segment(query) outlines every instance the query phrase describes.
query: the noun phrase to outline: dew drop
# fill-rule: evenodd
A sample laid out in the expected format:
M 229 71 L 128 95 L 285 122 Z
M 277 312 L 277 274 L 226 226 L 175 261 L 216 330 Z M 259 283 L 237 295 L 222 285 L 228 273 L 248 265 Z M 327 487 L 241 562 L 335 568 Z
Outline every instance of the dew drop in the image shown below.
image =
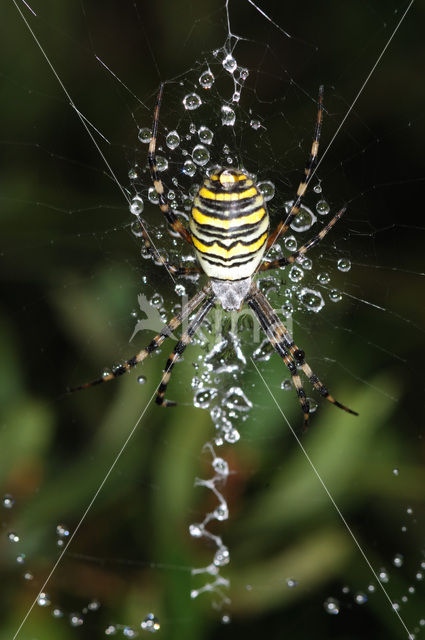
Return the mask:
M 263 181 L 258 183 L 257 182 L 257 187 L 266 202 L 270 200 L 274 197 L 275 193 L 275 185 L 270 181 Z
M 230 73 L 232 73 L 236 70 L 237 66 L 237 62 L 235 58 L 230 54 L 227 54 L 223 60 L 222 63 L 223 67 Z
M 143 212 L 144 207 L 144 203 L 142 198 L 138 195 L 136 195 L 131 201 L 129 209 L 132 214 L 138 216 Z
M 295 579 L 291 578 L 287 578 L 289 579 L 286 579 L 286 583 L 289 588 L 295 588 L 298 584 L 298 583 Z
M 231 620 L 231 618 L 228 614 L 224 614 L 221 619 L 221 623 L 224 624 L 230 624 Z
M 76 613 L 71 613 L 69 618 L 71 626 L 76 627 L 77 627 L 82 625 L 84 621 L 80 614 Z
M 287 380 L 283 380 L 281 384 L 281 389 L 287 391 L 291 390 L 292 387 L 291 382 L 289 379 L 285 379 Z
M 100 607 L 100 602 L 97 600 L 93 600 L 88 603 L 88 610 L 93 611 L 97 611 Z
M 158 619 L 153 613 L 149 613 L 144 619 L 141 624 L 141 628 L 146 631 L 153 632 L 157 632 L 160 628 L 160 624 Z
M 402 566 L 404 562 L 404 558 L 402 554 L 396 554 L 393 559 L 393 562 L 394 566 L 399 567 L 401 567 Z
M 389 581 L 389 576 L 387 571 L 385 568 L 381 568 L 378 573 L 378 576 L 381 583 L 388 583 Z
M 325 302 L 321 293 L 309 288 L 305 287 L 301 289 L 299 296 L 300 300 L 305 307 L 310 310 L 316 313 L 320 311 L 324 306 Z
M 224 440 L 230 444 L 233 444 L 240 440 L 240 434 L 237 429 L 233 428 L 229 429 L 224 435 Z
M 329 299 L 333 302 L 339 302 L 342 300 L 342 296 L 340 292 L 338 290 L 334 289 L 332 289 L 329 293 Z
M 322 272 L 317 275 L 317 280 L 322 284 L 328 284 L 330 281 L 330 275 L 326 272 Z
M 202 537 L 203 533 L 203 525 L 201 524 L 191 524 L 189 527 L 189 532 L 192 537 L 198 538 Z
M 68 528 L 64 525 L 63 524 L 59 524 L 56 528 L 56 532 L 58 536 L 63 538 L 69 536 L 70 533 Z
M 198 136 L 201 141 L 202 142 L 209 145 L 212 143 L 214 134 L 213 133 L 209 128 L 205 126 L 201 126 L 198 131 Z
M 163 298 L 159 293 L 155 293 L 152 297 L 150 301 L 151 305 L 158 308 L 162 306 L 164 301 Z
M 167 170 L 168 166 L 168 161 L 165 157 L 161 156 L 156 156 L 156 158 L 157 170 L 160 172 Z
M 256 120 L 254 119 L 250 121 L 250 125 L 254 130 L 258 130 L 261 126 L 261 124 L 259 120 Z
M 209 89 L 211 88 L 213 84 L 215 79 L 213 73 L 209 70 L 205 70 L 199 77 L 198 81 L 200 85 L 203 89 Z
M 184 174 L 190 176 L 188 177 L 193 177 L 196 171 L 196 165 L 190 160 L 186 160 L 183 165 L 183 166 L 182 170 Z
M 415 577 L 417 581 L 421 581 L 423 580 L 423 576 L 422 572 L 417 572 Z
M 284 241 L 285 248 L 289 251 L 295 251 L 297 247 L 297 242 L 296 238 L 292 235 L 287 237 L 286 237 Z
M 215 472 L 220 475 L 224 476 L 228 476 L 229 472 L 229 469 L 228 464 L 223 458 L 217 457 L 212 461 L 212 466 Z
M 230 107 L 224 104 L 221 108 L 221 120 L 223 125 L 229 126 L 233 126 L 235 122 L 236 119 L 236 115 L 234 110 Z
M 192 158 L 195 163 L 200 166 L 204 166 L 208 162 L 210 158 L 210 154 L 207 148 L 203 145 L 200 144 L 195 146 L 192 152 Z
M 194 110 L 200 107 L 202 103 L 202 101 L 198 94 L 194 93 L 191 93 L 186 95 L 183 99 L 183 104 L 186 110 Z
M 293 265 L 290 270 L 288 275 L 289 279 L 293 282 L 297 282 L 301 281 L 304 276 L 304 273 L 302 269 L 295 265 Z
M 365 604 L 367 601 L 368 600 L 367 595 L 362 592 L 357 592 L 354 598 L 356 604 L 361 605 Z
M 230 554 L 228 548 L 224 546 L 221 546 L 216 552 L 214 556 L 214 565 L 218 567 L 227 565 L 230 561 Z
M 317 183 L 313 188 L 314 193 L 319 194 L 322 192 L 322 188 L 320 184 L 321 183 Z
M 135 630 L 130 627 L 126 626 L 123 630 L 123 635 L 126 637 L 133 638 L 137 636 L 137 634 Z
M 26 557 L 24 553 L 20 553 L 16 558 L 16 562 L 21 565 L 25 563 L 25 559 Z
M 328 598 L 324 603 L 324 608 L 327 613 L 332 615 L 336 615 L 339 614 L 340 609 L 340 605 L 339 601 L 333 598 Z
M 58 618 L 62 618 L 64 614 L 62 610 L 58 608 L 54 608 L 52 612 L 53 617 Z
M 34 580 L 33 579 L 34 577 L 32 573 L 30 572 L 26 572 L 24 575 L 24 579 L 28 581 Z
M 105 630 L 105 635 L 115 635 L 117 632 L 117 628 L 113 625 L 109 625 Z
M 200 390 L 195 394 L 194 399 L 194 407 L 205 409 L 209 407 L 211 402 L 217 395 L 217 390 L 213 388 L 205 388 Z
M 302 205 L 299 212 L 291 224 L 291 229 L 298 232 L 302 232 L 308 230 L 313 226 L 317 219 L 313 212 L 308 208 L 306 206 Z M 284 203 L 288 214 L 293 204 L 292 201 Z
M 5 494 L 2 499 L 3 508 L 10 509 L 14 506 L 15 502 L 14 498 L 9 494 Z
M 144 385 L 146 382 L 146 377 L 142 375 L 139 375 L 137 379 L 137 383 L 140 385 Z
M 148 200 L 153 204 L 158 204 L 159 202 L 159 197 L 157 192 L 154 187 L 149 187 L 148 192 Z
M 37 598 L 37 604 L 42 607 L 46 607 L 50 605 L 52 603 L 48 594 L 44 592 L 40 592 Z
M 228 509 L 226 505 L 225 504 L 221 504 L 214 510 L 213 514 L 216 520 L 221 521 L 228 519 L 229 515 Z
M 393 471 L 393 475 L 398 476 L 399 474 L 399 470 L 398 468 L 394 468 Z
M 167 134 L 166 139 L 166 144 L 169 149 L 173 150 L 179 146 L 180 142 L 180 137 L 177 131 L 173 130 Z
M 151 131 L 150 129 L 145 127 L 146 128 L 143 128 L 139 129 L 138 136 L 139 141 L 145 144 L 149 143 L 151 139 Z
M 130 180 L 136 180 L 138 177 L 138 173 L 136 168 L 134 167 L 135 168 L 131 168 L 128 173 L 128 176 Z
M 317 202 L 316 206 L 316 210 L 318 214 L 323 215 L 327 215 L 330 211 L 330 207 L 328 203 L 324 200 L 322 199 Z
M 10 542 L 16 543 L 20 541 L 20 539 L 18 535 L 14 532 L 9 532 L 7 535 L 8 538 Z
M 351 267 L 351 261 L 345 258 L 342 258 L 338 260 L 337 265 L 338 269 L 342 272 L 346 272 L 350 271 Z
M 245 412 L 252 408 L 252 404 L 240 387 L 232 387 L 226 394 L 224 399 L 224 403 L 227 408 L 232 410 L 233 409 L 238 411 Z

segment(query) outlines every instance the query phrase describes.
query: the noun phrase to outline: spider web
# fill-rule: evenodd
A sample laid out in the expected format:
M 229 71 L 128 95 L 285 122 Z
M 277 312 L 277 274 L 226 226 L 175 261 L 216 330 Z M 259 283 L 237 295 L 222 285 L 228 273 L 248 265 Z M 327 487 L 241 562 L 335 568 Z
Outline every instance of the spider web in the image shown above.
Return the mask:
M 73 108 L 53 77 L 12 4 L 7 10 L 9 52 L 20 50 L 4 73 L 5 149 L 3 205 L 6 232 L 3 254 L 7 275 L 4 300 L 12 314 L 3 321 L 4 368 L 3 489 L 4 599 L 9 605 L 4 637 L 12 637 L 142 411 L 143 418 L 22 629 L 21 637 L 116 635 L 130 637 L 156 630 L 168 637 L 296 632 L 298 637 L 379 634 L 399 638 L 404 631 L 380 589 L 382 583 L 411 633 L 419 639 L 425 621 L 422 607 L 423 529 L 422 369 L 423 320 L 421 251 L 423 223 L 416 213 L 424 174 L 420 159 L 424 109 L 417 63 L 419 41 L 413 8 L 313 178 L 301 217 L 273 253 L 274 258 L 307 240 L 345 203 L 348 213 L 303 265 L 262 275 L 260 287 L 288 325 L 313 368 L 338 398 L 361 413 L 356 420 L 319 401 L 309 432 L 301 441 L 379 577 L 378 582 L 365 564 L 273 402 L 273 395 L 296 431 L 301 422 L 298 403 L 283 366 L 261 338 L 248 315 L 235 328 L 230 317 L 210 318 L 174 372 L 168 395 L 180 404 L 169 416 L 147 403 L 159 382 L 171 342 L 131 377 L 68 398 L 62 390 L 133 354 L 153 336 L 153 328 L 199 288 L 199 279 L 172 279 L 146 255 L 126 199 L 77 117 L 77 108 L 111 166 L 129 201 L 135 204 L 156 247 L 172 261 L 190 263 L 190 252 L 169 235 L 156 205 L 146 165 L 146 147 L 159 80 L 166 81 L 158 144 L 163 178 L 170 200 L 185 221 L 192 189 L 214 163 L 243 167 L 263 183 L 274 225 L 294 197 L 309 152 L 317 108 L 318 84 L 325 83 L 325 123 L 320 150 L 324 151 L 405 10 L 401 3 L 344 4 L 344 10 L 325 5 L 283 8 L 237 2 L 196 11 L 170 3 L 164 16 L 130 3 L 102 3 L 102 7 L 83 5 L 21 8 L 68 91 Z

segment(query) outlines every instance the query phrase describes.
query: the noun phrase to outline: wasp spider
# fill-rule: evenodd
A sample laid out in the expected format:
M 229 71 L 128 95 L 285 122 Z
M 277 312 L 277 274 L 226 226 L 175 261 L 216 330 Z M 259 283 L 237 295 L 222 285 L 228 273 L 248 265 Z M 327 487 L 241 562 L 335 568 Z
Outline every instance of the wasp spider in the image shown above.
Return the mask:
M 282 359 L 292 378 L 304 416 L 304 426 L 308 423 L 310 408 L 299 373 L 301 370 L 317 391 L 331 403 L 352 414 L 356 413 L 333 398 L 306 361 L 304 351 L 296 345 L 288 331 L 256 284 L 254 276 L 259 271 L 274 269 L 296 262 L 323 239 L 343 214 L 345 209 L 341 209 L 318 234 L 290 255 L 271 261 L 262 261 L 264 253 L 288 230 L 298 213 L 317 159 L 323 115 L 323 87 L 319 88 L 318 110 L 313 143 L 303 179 L 299 185 L 296 197 L 285 219 L 279 223 L 273 232 L 269 233 L 269 218 L 265 201 L 254 180 L 240 170 L 227 167 L 217 169 L 207 176 L 194 199 L 190 215 L 189 230 L 182 224 L 170 207 L 157 169 L 156 148 L 160 108 L 163 90 L 162 85 L 157 98 L 148 157 L 151 175 L 161 210 L 170 226 L 187 243 L 193 246 L 200 265 L 195 267 L 175 267 L 157 253 L 142 225 L 141 229 L 146 249 L 175 276 L 205 272 L 210 281 L 180 311 L 144 349 L 100 378 L 75 388 L 79 390 L 108 381 L 123 374 L 142 361 L 162 344 L 191 314 L 197 310 L 167 361 L 155 401 L 162 406 L 172 406 L 177 403 L 164 399 L 172 369 L 211 309 L 218 303 L 226 310 L 240 310 L 245 302 L 252 309 L 271 344 Z

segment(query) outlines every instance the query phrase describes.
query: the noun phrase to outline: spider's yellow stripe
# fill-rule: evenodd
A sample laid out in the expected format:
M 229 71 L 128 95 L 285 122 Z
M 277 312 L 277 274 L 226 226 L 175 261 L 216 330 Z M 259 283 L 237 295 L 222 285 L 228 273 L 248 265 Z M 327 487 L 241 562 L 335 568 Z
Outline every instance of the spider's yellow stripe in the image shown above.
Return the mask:
M 228 176 L 223 176 L 223 173 L 220 177 L 216 174 L 210 175 L 210 179 L 215 180 L 220 180 L 221 183 L 232 183 L 236 181 L 241 181 L 246 180 L 248 179 L 246 175 L 245 174 L 237 175 L 231 174 Z
M 251 188 L 239 193 L 215 193 L 209 190 L 204 187 L 202 187 L 198 194 L 202 197 L 210 200 L 227 201 L 235 201 L 255 196 L 258 192 L 256 188 L 254 187 Z
M 193 207 L 192 212 L 193 219 L 200 225 L 207 225 L 226 230 L 248 224 L 253 224 L 261 221 L 266 214 L 265 209 L 263 208 L 258 209 L 251 214 L 233 219 L 227 219 L 225 220 L 205 215 L 201 211 Z
M 259 250 L 267 239 L 267 231 L 255 242 L 250 245 L 244 245 L 240 242 L 230 249 L 225 249 L 216 243 L 211 246 L 203 245 L 196 237 L 192 236 L 192 238 L 195 248 L 202 253 L 208 255 L 215 255 L 225 259 L 229 259 L 235 256 L 241 256 L 248 255 Z

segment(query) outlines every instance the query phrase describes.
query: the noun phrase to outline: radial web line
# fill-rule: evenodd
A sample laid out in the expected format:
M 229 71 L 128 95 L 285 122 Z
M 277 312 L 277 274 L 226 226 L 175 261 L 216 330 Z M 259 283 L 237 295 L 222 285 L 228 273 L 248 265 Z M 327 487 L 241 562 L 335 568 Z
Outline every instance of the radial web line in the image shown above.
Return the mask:
M 130 200 L 125 190 L 121 184 L 93 135 L 86 121 L 87 120 L 80 112 L 76 106 L 72 98 L 61 79 L 47 54 L 43 48 L 32 28 L 17 3 L 17 0 L 12 0 L 12 1 L 20 15 L 31 35 L 41 52 L 51 70 L 67 98 L 70 105 L 77 115 L 105 164 L 111 176 L 129 205 L 130 205 Z M 144 226 L 142 225 L 147 236 L 152 245 L 159 255 L 159 252 Z M 164 265 L 174 284 L 175 280 L 173 276 L 166 265 Z M 139 222 L 142 224 L 140 219 Z
M 381 589 L 391 606 L 391 608 L 398 618 L 409 638 L 413 637 L 398 610 L 395 608 L 390 596 L 384 586 L 351 528 L 345 518 L 321 476 L 289 421 L 276 399 L 271 390 L 252 357 L 250 359 L 276 405 L 289 428 L 297 443 L 327 495 L 351 537 L 352 538 Z

